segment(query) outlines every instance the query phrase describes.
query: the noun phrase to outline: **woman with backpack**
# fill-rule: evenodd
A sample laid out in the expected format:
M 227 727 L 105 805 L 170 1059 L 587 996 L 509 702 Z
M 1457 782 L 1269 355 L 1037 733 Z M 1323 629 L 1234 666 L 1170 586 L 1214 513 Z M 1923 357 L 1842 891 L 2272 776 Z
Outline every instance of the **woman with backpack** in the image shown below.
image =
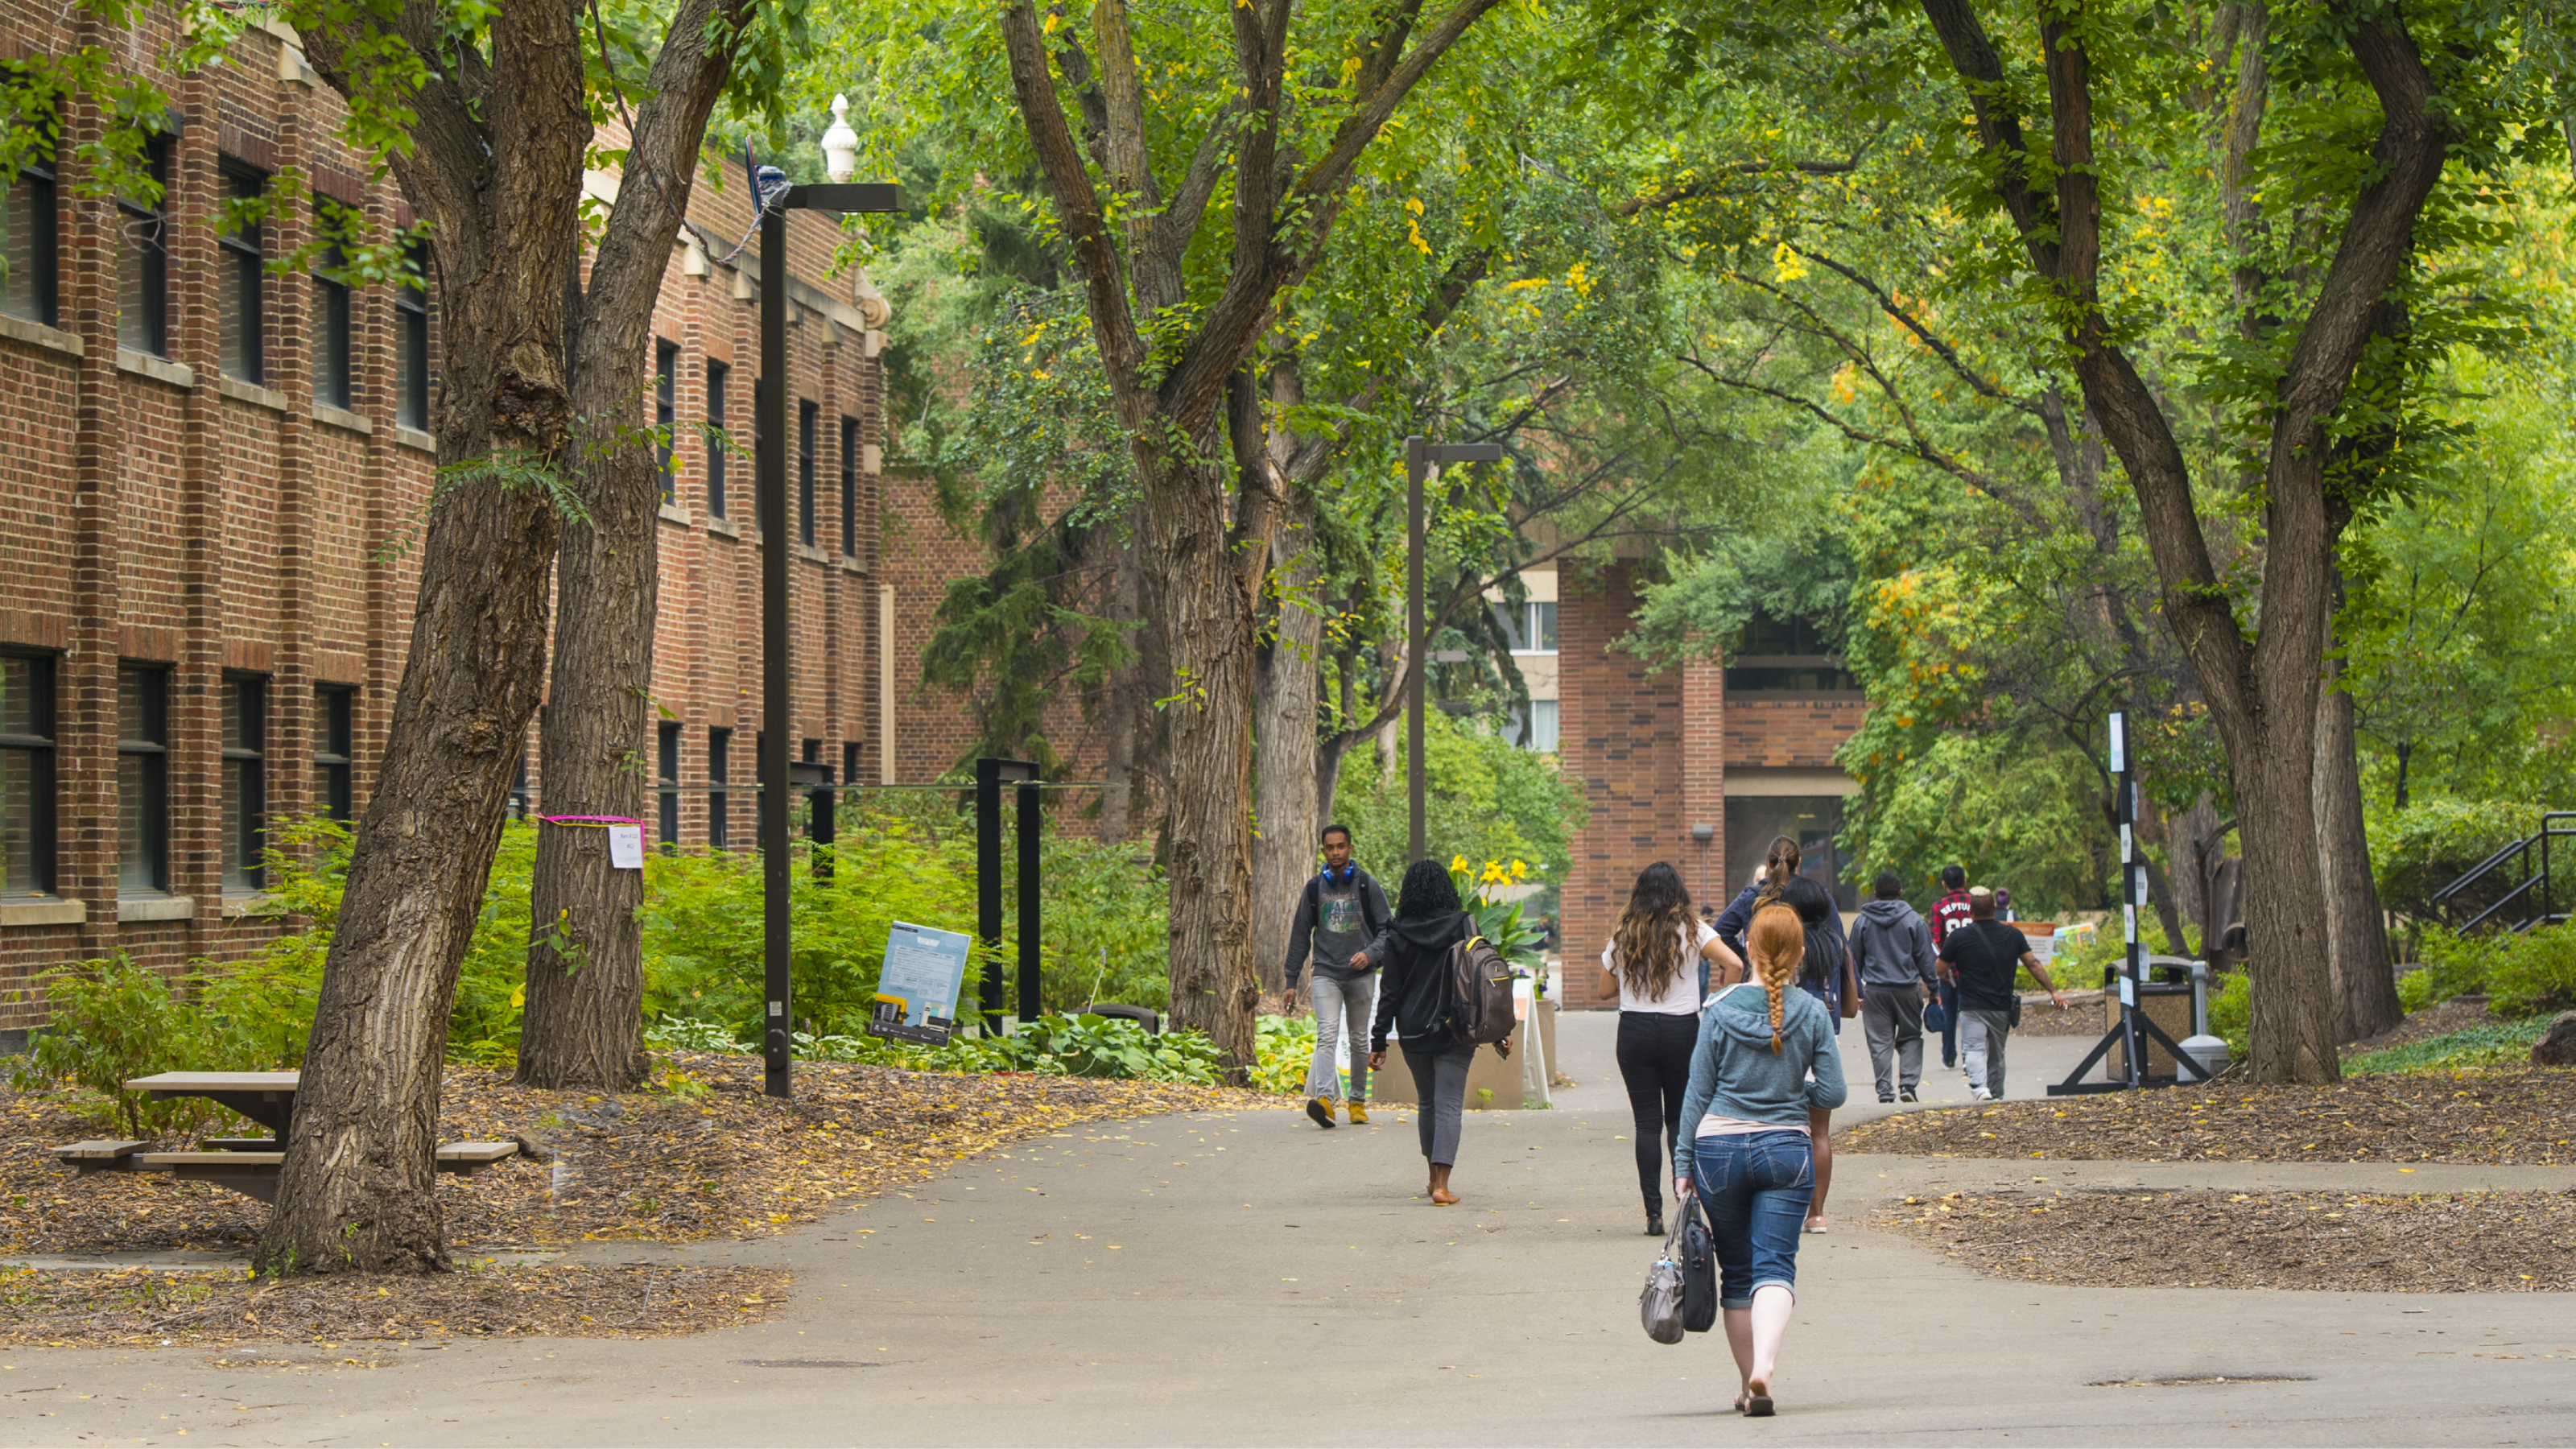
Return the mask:
M 1742 1379 L 1737 1411 L 1758 1418 L 1775 1413 L 1772 1388 L 1781 1346 L 1792 1314 L 1800 1227 L 1812 1200 L 1816 1173 L 1809 1122 L 1842 1104 L 1846 1095 L 1834 1034 L 1816 997 L 1791 989 L 1801 972 L 1809 934 L 1794 909 L 1777 902 L 1755 913 L 1746 935 L 1757 988 L 1739 984 L 1717 994 L 1701 1012 L 1683 1111 L 1691 1146 L 1674 1184 L 1678 1196 L 1697 1189 L 1709 1222 L 1721 1276 L 1720 1299 L 1728 1340 Z
M 1693 911 L 1689 893 L 1672 865 L 1658 860 L 1640 873 L 1613 937 L 1602 953 L 1602 994 L 1616 994 L 1620 1004 L 1616 1054 L 1633 1112 L 1635 1153 L 1649 1236 L 1664 1236 L 1662 1185 L 1666 1150 L 1671 1148 L 1676 1172 L 1683 1167 L 1678 1138 L 1699 1009 L 1711 979 L 1710 963 L 1722 968 L 1718 980 L 1731 981 L 1741 972 L 1742 962 Z
M 1779 904 L 1796 911 L 1802 931 L 1802 962 L 1797 983 L 1803 992 L 1824 1006 L 1829 1031 L 1838 1037 L 1840 1021 L 1857 1013 L 1862 995 L 1852 957 L 1829 890 L 1804 875 L 1791 877 L 1779 895 Z M 1831 1182 L 1830 1109 L 1810 1112 L 1809 1129 L 1815 1159 L 1815 1190 L 1804 1230 L 1820 1234 L 1829 1231 L 1824 1209 Z
M 1447 868 L 1425 858 L 1406 868 L 1394 919 L 1365 952 L 1382 973 L 1368 1061 L 1372 1070 L 1382 1068 L 1391 1027 L 1398 1037 L 1417 1088 L 1419 1140 L 1430 1172 L 1426 1193 L 1435 1206 L 1448 1206 L 1460 1201 L 1449 1185 L 1460 1137 L 1467 1076 L 1477 1043 L 1457 1033 L 1450 1023 L 1453 995 L 1448 967 L 1450 948 L 1476 936 L 1473 920 L 1462 908 Z M 1496 1048 L 1508 1057 L 1507 1041 Z

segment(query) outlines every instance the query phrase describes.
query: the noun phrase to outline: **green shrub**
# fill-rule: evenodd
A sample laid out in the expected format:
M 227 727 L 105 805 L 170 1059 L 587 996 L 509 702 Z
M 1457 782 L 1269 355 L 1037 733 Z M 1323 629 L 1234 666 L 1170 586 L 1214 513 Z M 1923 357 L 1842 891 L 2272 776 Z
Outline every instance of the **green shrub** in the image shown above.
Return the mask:
M 1316 1026 L 1312 1016 L 1259 1016 L 1256 1025 L 1256 1063 L 1251 1074 L 1251 1085 L 1258 1090 L 1283 1093 L 1300 1092 L 1305 1083 L 1316 1040 Z M 1354 1051 L 1365 1052 L 1366 1043 L 1352 1043 Z
M 207 1012 L 184 999 L 180 981 L 120 956 L 55 968 L 39 977 L 53 1017 L 12 1069 L 12 1084 L 20 1090 L 47 1090 L 71 1083 L 100 1097 L 108 1119 L 131 1138 L 151 1139 L 168 1132 L 194 1129 L 234 1115 L 199 1097 L 159 1102 L 123 1087 L 127 1080 L 176 1069 L 217 1070 L 239 1067 L 238 1047 Z
M 2418 801 L 2380 820 L 2371 840 L 2373 868 L 2383 906 L 2410 919 L 2432 917 L 2431 896 L 2502 847 L 2530 834 L 2540 818 L 2541 807 L 2520 802 L 2470 801 L 2438 798 Z
M 2553 1017 L 2544 1014 L 2515 1021 L 2475 1027 L 2348 1058 L 2343 1065 L 2351 1074 L 2443 1070 L 2471 1067 L 2520 1066 L 2528 1063 L 2530 1048 L 2547 1029 Z
M 2515 1016 L 2558 1010 L 2576 1004 L 2576 930 L 2562 925 L 2540 927 L 2525 933 L 2492 933 L 2463 937 L 2437 927 L 2425 930 L 2422 946 L 2423 968 L 2399 980 L 2400 1003 L 2411 1011 L 2463 994 L 2488 994 L 2498 1015 Z
M 1043 842 L 1042 919 L 1045 952 L 1041 999 L 1047 1011 L 1070 1011 L 1102 1001 L 1138 1005 L 1161 1011 L 1168 1009 L 1169 884 L 1162 870 L 1134 845 L 1107 845 L 1094 840 L 1058 837 Z
M 2232 1060 L 2244 1061 L 2250 1053 L 2251 967 L 2223 974 L 2218 991 L 2211 997 L 2208 1011 L 2210 1032 L 2228 1042 Z

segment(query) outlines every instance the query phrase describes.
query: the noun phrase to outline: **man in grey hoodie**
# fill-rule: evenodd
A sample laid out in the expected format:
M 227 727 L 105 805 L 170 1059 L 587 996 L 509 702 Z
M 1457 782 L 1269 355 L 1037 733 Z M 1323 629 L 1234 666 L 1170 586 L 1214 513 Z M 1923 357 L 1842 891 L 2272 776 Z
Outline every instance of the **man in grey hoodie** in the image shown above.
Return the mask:
M 1864 1036 L 1873 1065 L 1879 1102 L 1917 1101 L 1922 1059 L 1924 1004 L 1937 985 L 1935 955 L 1928 925 L 1901 896 L 1902 884 L 1896 874 L 1883 872 L 1875 879 L 1875 897 L 1863 906 L 1849 937 L 1864 995 Z M 1895 1079 L 1891 1081 L 1891 1055 L 1896 1059 Z

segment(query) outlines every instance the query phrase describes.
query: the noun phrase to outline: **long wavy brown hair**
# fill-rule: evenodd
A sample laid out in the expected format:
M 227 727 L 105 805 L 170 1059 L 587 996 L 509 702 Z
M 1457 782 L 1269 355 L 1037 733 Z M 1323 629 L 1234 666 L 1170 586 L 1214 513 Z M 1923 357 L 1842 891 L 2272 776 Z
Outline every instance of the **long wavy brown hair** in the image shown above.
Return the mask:
M 1659 999 L 1681 973 L 1686 963 L 1686 943 L 1693 939 L 1691 898 L 1676 870 L 1660 860 L 1642 870 L 1614 932 L 1612 947 L 1616 973 L 1631 995 L 1645 1000 Z
M 1797 910 L 1784 904 L 1776 903 L 1758 909 L 1745 936 L 1751 965 L 1767 996 L 1772 1029 L 1771 1049 L 1776 1055 L 1782 1051 L 1786 988 L 1798 977 L 1805 951 L 1805 929 Z

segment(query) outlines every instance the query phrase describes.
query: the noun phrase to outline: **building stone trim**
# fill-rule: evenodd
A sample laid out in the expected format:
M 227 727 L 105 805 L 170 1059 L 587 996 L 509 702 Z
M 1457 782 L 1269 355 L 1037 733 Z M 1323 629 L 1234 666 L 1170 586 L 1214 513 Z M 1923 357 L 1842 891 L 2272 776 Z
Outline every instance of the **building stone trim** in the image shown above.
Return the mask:
M 217 375 L 217 389 L 222 396 L 282 414 L 289 410 L 289 399 L 285 393 L 222 374 Z
M 196 385 L 195 370 L 187 365 L 129 349 L 118 347 L 114 363 L 119 371 L 151 379 L 185 390 L 193 390 Z
M 661 520 L 686 527 L 693 525 L 694 519 L 689 509 L 684 506 L 670 503 L 663 503 L 658 506 L 658 515 Z
M 371 437 L 375 430 L 372 420 L 356 412 L 316 402 L 312 407 L 312 417 L 315 422 Z
M 435 454 L 437 446 L 434 435 L 419 429 L 398 425 L 393 430 L 395 444 L 425 453 Z
M 186 921 L 194 918 L 195 906 L 193 898 L 186 896 L 120 896 L 117 905 L 117 920 L 121 923 Z
M 80 900 L 44 897 L 0 902 L 0 928 L 77 925 L 86 924 L 87 914 L 86 902 Z
M 0 337 L 27 343 L 77 357 L 85 355 L 85 344 L 77 334 L 0 313 Z

